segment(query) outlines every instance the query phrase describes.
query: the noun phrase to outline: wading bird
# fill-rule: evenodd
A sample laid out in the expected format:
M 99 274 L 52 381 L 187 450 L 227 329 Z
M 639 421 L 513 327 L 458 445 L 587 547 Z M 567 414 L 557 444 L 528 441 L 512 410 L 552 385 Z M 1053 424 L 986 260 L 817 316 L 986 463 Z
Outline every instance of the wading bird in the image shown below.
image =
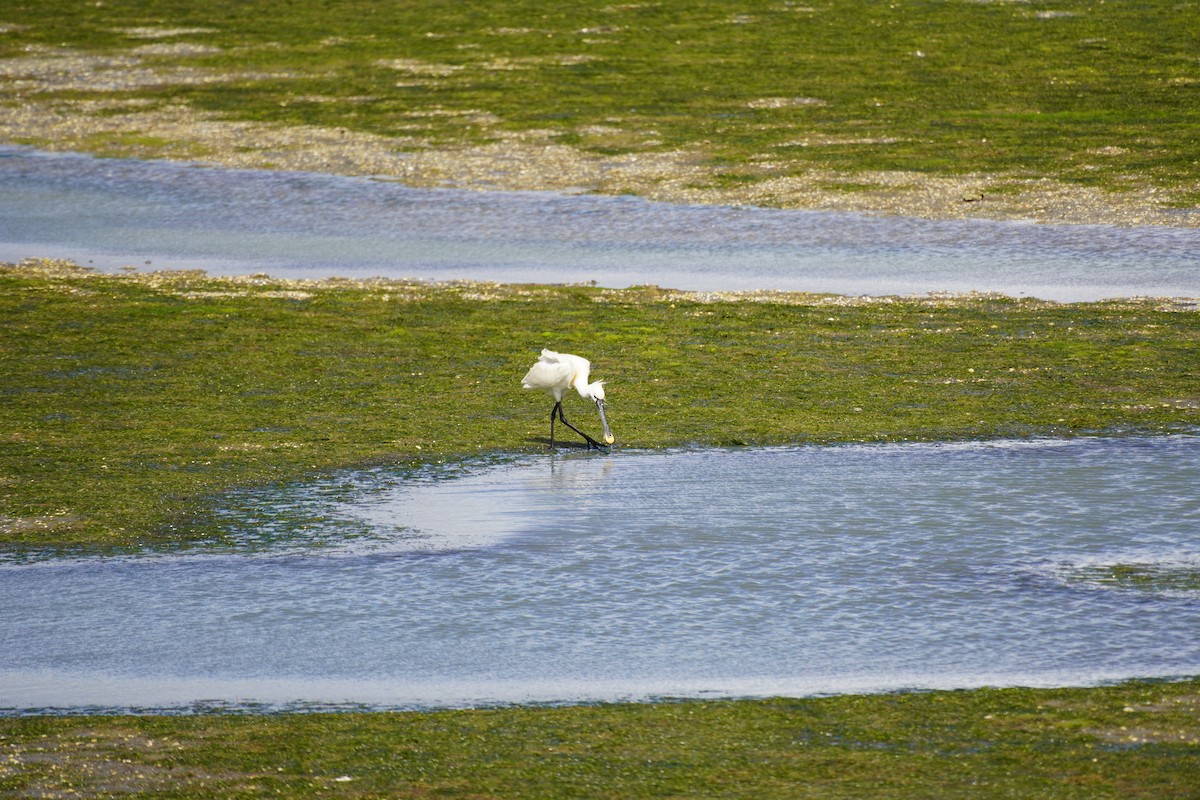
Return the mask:
M 588 383 L 590 363 L 587 359 L 574 355 L 557 353 L 543 348 L 539 360 L 532 366 L 523 379 L 522 386 L 527 389 L 540 389 L 552 395 L 556 402 L 551 412 L 550 443 L 552 449 L 555 445 L 554 431 L 556 418 L 587 441 L 588 449 L 606 447 L 615 441 L 608 424 L 605 412 L 605 395 L 602 381 Z M 603 428 L 604 445 L 573 426 L 564 417 L 562 407 L 562 398 L 565 392 L 573 386 L 583 398 L 595 401 Z

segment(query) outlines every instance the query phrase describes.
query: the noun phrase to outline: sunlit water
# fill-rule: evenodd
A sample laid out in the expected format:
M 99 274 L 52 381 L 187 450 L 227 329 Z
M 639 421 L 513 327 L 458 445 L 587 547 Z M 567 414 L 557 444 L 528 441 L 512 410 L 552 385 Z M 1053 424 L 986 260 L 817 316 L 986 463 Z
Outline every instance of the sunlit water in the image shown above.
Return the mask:
M 564 454 L 412 474 L 383 470 L 344 475 L 332 482 L 231 496 L 227 516 L 244 522 L 244 540 L 237 550 L 108 559 L 53 559 L 0 565 L 0 708 L 189 708 L 214 703 L 241 705 L 342 704 L 414 708 L 490 703 L 811 694 L 927 687 L 1090 684 L 1126 678 L 1200 673 L 1200 436 L 1148 438 Z
M 280 277 L 375 276 L 555 283 L 593 281 L 612 288 L 644 283 L 689 290 L 772 289 L 868 295 L 984 291 L 1070 301 L 1139 295 L 1200 296 L 1200 228 L 1073 226 L 979 221 L 934 221 L 864 215 L 652 203 L 636 199 L 553 194 L 412 189 L 390 181 L 300 173 L 203 168 L 179 163 L 100 159 L 0 146 L 0 260 L 58 256 L 103 269 L 204 268 L 215 274 L 268 273 Z

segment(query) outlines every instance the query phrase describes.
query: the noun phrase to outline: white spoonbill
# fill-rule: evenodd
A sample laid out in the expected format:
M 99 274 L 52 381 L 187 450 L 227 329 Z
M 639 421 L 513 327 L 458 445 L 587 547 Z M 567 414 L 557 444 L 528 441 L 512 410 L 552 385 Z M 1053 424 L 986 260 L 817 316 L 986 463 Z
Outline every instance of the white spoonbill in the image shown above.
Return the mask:
M 529 370 L 522 381 L 523 389 L 540 389 L 549 393 L 556 401 L 550 416 L 550 447 L 554 448 L 554 431 L 556 418 L 587 441 L 588 449 L 606 447 L 615 441 L 605 414 L 605 395 L 602 381 L 589 383 L 590 362 L 586 359 L 575 355 L 558 353 L 543 348 L 540 358 Z M 573 386 L 583 398 L 595 401 L 603 428 L 604 445 L 567 422 L 562 409 L 562 399 L 565 392 Z

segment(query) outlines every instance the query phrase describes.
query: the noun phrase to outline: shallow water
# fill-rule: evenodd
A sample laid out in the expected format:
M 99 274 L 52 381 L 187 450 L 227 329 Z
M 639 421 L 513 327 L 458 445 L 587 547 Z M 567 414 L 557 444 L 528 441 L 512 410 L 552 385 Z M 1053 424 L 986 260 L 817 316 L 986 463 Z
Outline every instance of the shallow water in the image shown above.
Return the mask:
M 489 703 L 812 694 L 925 687 L 1091 684 L 1124 678 L 1200 674 L 1200 436 L 1098 439 L 545 455 L 436 473 L 358 472 L 328 483 L 231 497 L 230 519 L 245 519 L 246 538 L 239 553 L 202 552 L 117 559 L 65 559 L 0 565 L 0 708 L 165 708 L 363 704 L 374 707 L 421 708 Z
M 214 169 L 175 163 L 101 159 L 0 146 L 0 261 L 59 256 L 102 269 L 204 268 L 215 274 L 268 273 L 279 277 L 374 276 L 554 283 L 594 282 L 611 288 L 643 283 L 690 290 L 771 289 L 870 295 L 986 291 L 1072 301 L 1139 295 L 1200 296 L 1200 229 L 1128 228 L 918 219 L 763 209 L 656 204 L 636 199 L 551 194 L 412 189 L 390 181 L 303 173 Z

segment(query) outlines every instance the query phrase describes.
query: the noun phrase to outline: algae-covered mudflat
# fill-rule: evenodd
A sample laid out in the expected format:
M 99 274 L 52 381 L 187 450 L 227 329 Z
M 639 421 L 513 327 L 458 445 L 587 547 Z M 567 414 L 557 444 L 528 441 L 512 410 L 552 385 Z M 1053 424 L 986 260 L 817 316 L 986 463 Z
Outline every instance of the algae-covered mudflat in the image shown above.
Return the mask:
M 13 797 L 314 797 L 631 798 L 654 797 L 729 798 L 1194 798 L 1200 755 L 1200 681 L 1137 683 L 1090 689 L 1015 689 L 820 698 L 445 711 L 432 713 L 74 717 L 0 718 L 5 758 L 0 764 L 0 793 Z
M 834 2 L 675 0 L 607 4 L 524 0 L 448 5 L 442 2 L 216 0 L 198 5 L 164 0 L 17 0 L 0 11 L 0 140 L 122 156 L 182 158 L 231 165 L 393 176 L 416 185 L 631 193 L 662 200 L 878 211 L 940 217 L 1020 217 L 1040 220 L 1197 225 L 1197 126 L 1200 122 L 1200 9 L 1192 2 L 1095 3 L 1082 0 L 888 2 L 845 0 Z
M 400 281 L 278 281 L 267 277 L 215 278 L 190 272 L 106 275 L 62 262 L 34 261 L 0 268 L 0 327 L 5 413 L 0 421 L 0 488 L 3 542 L 19 548 L 76 547 L 141 548 L 223 535 L 204 510 L 223 492 L 240 487 L 320 477 L 348 467 L 437 461 L 546 447 L 548 405 L 543 397 L 520 389 L 520 378 L 543 346 L 588 355 L 596 377 L 607 380 L 609 415 L 620 447 L 856 442 L 1167 432 L 1193 429 L 1200 414 L 1200 316 L 1188 302 L 1143 300 L 1068 305 L 997 297 L 858 298 L 772 293 L 704 295 L 657 289 L 412 283 Z

